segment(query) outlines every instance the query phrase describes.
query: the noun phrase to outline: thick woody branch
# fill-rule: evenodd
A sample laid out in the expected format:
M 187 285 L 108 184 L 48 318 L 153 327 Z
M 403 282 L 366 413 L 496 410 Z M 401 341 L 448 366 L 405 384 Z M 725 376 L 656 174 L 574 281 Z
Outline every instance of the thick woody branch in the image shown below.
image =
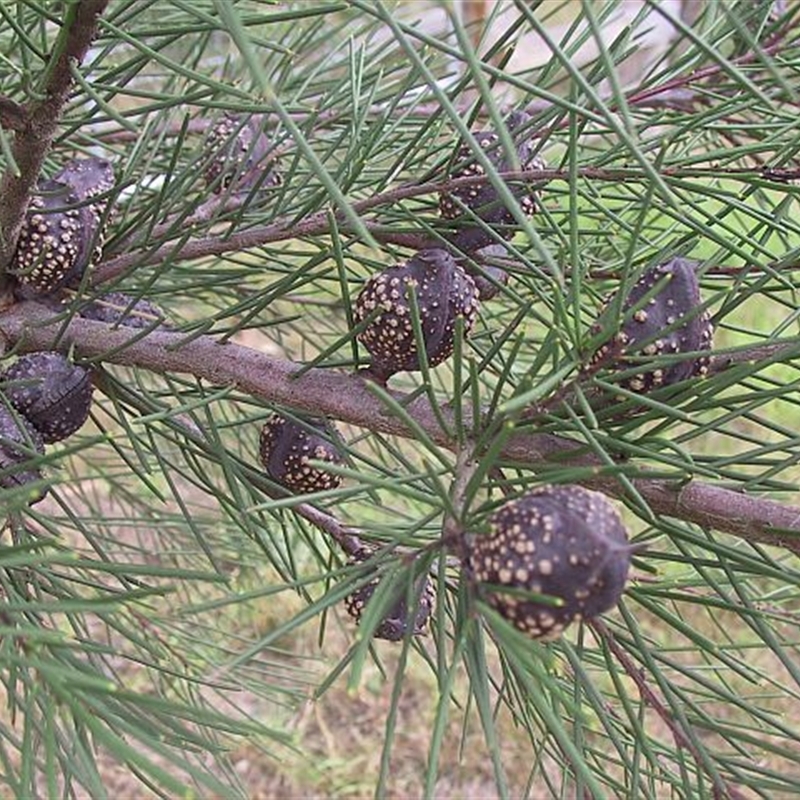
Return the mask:
M 4 96 L 0 96 L 0 127 L 10 131 L 23 131 L 27 121 L 27 115 L 24 108 L 9 98 Z
M 67 4 L 62 28 L 57 38 L 39 90 L 41 98 L 27 105 L 24 110 L 24 123 L 13 127 L 16 132 L 12 145 L 12 154 L 19 171 L 7 170 L 0 181 L 0 276 L 10 262 L 27 206 L 45 158 L 55 136 L 62 110 L 67 101 L 74 82 L 73 69 L 82 62 L 96 33 L 99 18 L 108 4 L 108 0 L 83 0 Z
M 296 377 L 299 364 L 272 358 L 249 348 L 230 343 L 221 344 L 208 336 L 185 340 L 180 333 L 154 332 L 138 340 L 130 330 L 112 329 L 101 323 L 75 318 L 66 325 L 63 319 L 53 321 L 49 310 L 35 303 L 20 303 L 0 316 L 0 336 L 21 351 L 73 348 L 79 357 L 148 369 L 155 372 L 189 373 L 216 385 L 233 385 L 242 391 L 269 401 L 383 433 L 413 438 L 414 432 L 382 403 L 369 383 L 358 377 L 331 370 L 311 369 Z M 790 506 L 698 481 L 683 482 L 650 478 L 645 471 L 628 473 L 632 484 L 654 514 L 670 516 L 757 542 L 781 546 L 800 553 L 800 507 Z M 595 468 L 596 472 L 583 483 L 619 498 L 626 498 L 627 489 L 617 478 L 604 475 L 602 465 L 577 442 L 554 435 L 519 432 L 511 435 L 502 451 L 502 458 L 534 468 L 548 462 Z M 428 401 L 419 397 L 405 406 L 408 412 L 431 439 L 444 448 L 458 450 L 458 441 L 441 427 Z M 473 423 L 465 413 L 463 423 L 468 430 Z M 405 397 L 395 393 L 395 399 L 403 404 Z M 452 430 L 453 418 L 446 420 Z

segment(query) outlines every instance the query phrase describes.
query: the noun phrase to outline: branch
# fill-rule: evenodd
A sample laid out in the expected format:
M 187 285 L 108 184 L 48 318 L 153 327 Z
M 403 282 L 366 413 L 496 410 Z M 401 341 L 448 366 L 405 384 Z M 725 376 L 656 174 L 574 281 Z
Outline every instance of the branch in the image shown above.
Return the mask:
M 673 93 L 679 90 L 685 90 L 687 86 L 700 82 L 712 77 L 716 77 L 732 67 L 746 66 L 762 59 L 764 55 L 771 56 L 779 53 L 784 46 L 783 34 L 777 35 L 764 47 L 757 51 L 747 53 L 726 63 L 716 63 L 673 78 L 658 86 L 646 89 L 637 89 L 627 94 L 625 99 L 627 104 L 633 106 L 652 105 L 652 100 L 660 95 Z M 612 110 L 616 109 L 617 105 L 611 105 Z
M 17 130 L 11 149 L 13 161 L 18 166 L 18 175 L 8 169 L 0 181 L 0 279 L 11 260 L 30 197 L 56 133 L 61 113 L 74 83 L 73 69 L 82 62 L 95 36 L 99 19 L 109 0 L 83 0 L 67 4 L 64 21 L 53 48 L 39 90 L 41 98 L 25 107 L 25 125 Z
M 331 230 L 330 213 L 326 210 L 307 216 L 297 223 L 295 216 L 287 216 L 269 225 L 253 227 L 237 233 L 216 235 L 185 241 L 185 227 L 180 228 L 183 238 L 172 244 L 165 244 L 143 252 L 128 253 L 105 259 L 92 275 L 92 284 L 97 285 L 110 281 L 126 273 L 129 269 L 171 261 L 197 259 L 260 246 L 272 242 L 329 234 Z M 470 176 L 461 178 L 434 181 L 402 186 L 351 204 L 352 210 L 357 214 L 406 199 L 477 185 L 486 181 L 485 176 Z M 745 180 L 756 177 L 786 184 L 800 177 L 800 169 L 723 168 L 717 167 L 669 167 L 661 170 L 660 175 L 665 178 L 722 177 Z M 577 170 L 578 178 L 614 182 L 647 182 L 652 179 L 644 171 L 633 168 L 610 169 L 588 167 Z M 411 232 L 392 233 L 391 229 L 372 222 L 365 222 L 366 227 L 384 241 L 414 247 L 442 246 L 434 238 Z M 573 178 L 570 170 L 550 169 L 498 172 L 498 176 L 510 181 L 545 182 L 556 180 L 570 182 Z M 349 231 L 350 227 L 344 217 L 337 215 L 337 227 L 343 231 Z
M 364 545 L 359 538 L 357 529 L 344 525 L 332 515 L 309 503 L 299 503 L 291 508 L 295 513 L 304 518 L 320 530 L 332 537 L 348 555 L 354 556 L 363 550 Z
M 137 340 L 138 333 L 79 318 L 66 322 L 42 305 L 30 302 L 19 303 L 0 315 L 0 345 L 4 339 L 21 352 L 50 349 L 66 350 L 72 347 L 79 357 L 147 369 L 159 373 L 188 373 L 217 385 L 233 385 L 242 391 L 267 401 L 390 435 L 414 438 L 416 433 L 398 419 L 380 402 L 370 383 L 354 375 L 323 369 L 311 369 L 296 377 L 300 364 L 269 357 L 249 348 L 231 343 L 219 344 L 210 335 L 187 339 L 183 334 L 157 331 Z M 698 481 L 684 482 L 651 478 L 644 471 L 629 481 L 654 514 L 666 515 L 742 537 L 750 541 L 780 546 L 800 553 L 800 508 Z M 595 473 L 582 483 L 618 498 L 628 498 L 626 486 L 615 477 L 603 475 L 604 465 L 576 441 L 550 434 L 519 432 L 511 435 L 502 451 L 503 458 L 531 468 L 547 463 L 594 468 Z M 455 452 L 459 447 L 458 440 L 442 429 L 428 401 L 421 396 L 411 402 L 403 394 L 394 394 L 432 441 Z M 465 409 L 462 420 L 466 430 L 471 429 L 473 422 Z M 454 428 L 454 417 L 444 413 L 448 427 Z
M 651 108 L 667 108 L 685 112 L 693 110 L 696 104 L 709 104 L 711 100 L 708 94 L 693 90 L 688 86 L 722 74 L 726 65 L 739 66 L 748 65 L 763 56 L 778 54 L 784 44 L 783 39 L 791 26 L 787 25 L 775 34 L 759 52 L 748 53 L 732 60 L 725 65 L 718 63 L 680 75 L 658 86 L 646 88 L 634 88 L 625 93 L 625 102 L 628 107 Z M 323 111 L 305 112 L 289 112 L 289 116 L 302 124 L 312 117 L 316 126 L 340 123 L 349 124 L 354 120 L 353 115 L 340 109 L 327 109 Z M 153 131 L 158 135 L 175 136 L 186 132 L 194 134 L 204 133 L 214 120 L 196 119 L 190 121 L 187 128 L 180 122 L 166 124 Z M 90 136 L 79 137 L 89 145 L 100 139 L 107 144 L 135 142 L 140 138 L 140 132 L 133 130 L 100 131 Z M 401 106 L 404 115 L 423 119 L 441 115 L 442 107 L 439 102 L 417 103 L 411 108 Z M 526 112 L 533 116 L 549 111 L 555 104 L 551 99 L 535 98 L 525 106 Z M 619 104 L 616 95 L 610 94 L 600 100 L 599 107 L 607 107 L 610 111 L 618 110 Z M 372 104 L 367 111 L 369 115 L 382 119 L 386 113 L 386 104 Z M 473 109 L 470 103 L 456 103 L 455 107 L 461 115 L 469 114 Z M 482 107 L 477 119 L 483 121 L 489 118 Z M 564 128 L 571 124 L 568 117 L 556 127 Z M 504 106 L 501 112 L 505 116 L 514 109 L 510 106 Z M 533 135 L 543 136 L 545 131 Z
M 638 107 L 669 108 L 682 111 L 691 111 L 696 104 L 711 102 L 708 96 L 685 88 L 659 89 L 629 103 Z M 349 111 L 338 109 L 329 109 L 324 111 L 304 112 L 289 112 L 289 117 L 304 125 L 311 119 L 316 127 L 340 124 L 352 124 L 355 118 Z M 196 135 L 205 133 L 216 121 L 212 118 L 196 118 L 185 124 L 181 122 L 170 122 L 157 127 L 153 131 L 154 136 L 174 137 L 186 134 Z M 104 144 L 123 144 L 137 142 L 141 137 L 141 131 L 128 129 L 115 130 L 100 130 L 91 134 L 78 134 L 78 141 L 89 146 L 101 140 Z M 439 103 L 419 103 L 410 108 L 400 106 L 405 117 L 424 119 L 441 115 L 443 109 Z M 552 100 L 536 99 L 525 105 L 525 111 L 532 116 L 548 111 L 556 105 Z M 370 106 L 367 113 L 371 119 L 385 119 L 388 104 L 377 103 Z M 466 115 L 472 111 L 472 105 L 468 103 L 460 104 L 455 105 L 459 113 Z M 603 100 L 604 104 L 613 107 L 616 103 L 614 95 L 610 95 Z M 501 110 L 504 117 L 513 110 L 513 106 L 507 105 Z M 280 125 L 278 120 L 268 117 L 266 125 Z M 478 122 L 488 121 L 489 117 L 483 112 L 477 118 Z
M 796 358 L 800 349 L 800 345 L 796 339 L 792 341 L 778 341 L 754 345 L 749 345 L 727 353 L 722 353 L 715 356 L 709 368 L 709 374 L 716 374 L 738 364 L 759 363 L 766 367 L 766 363 L 777 363 L 792 358 Z
M 450 490 L 451 511 L 445 514 L 442 526 L 442 540 L 449 549 L 455 549 L 459 558 L 463 560 L 464 529 L 463 521 L 467 514 L 467 491 L 470 481 L 476 470 L 479 460 L 476 456 L 475 449 L 471 443 L 457 451 L 453 479 Z

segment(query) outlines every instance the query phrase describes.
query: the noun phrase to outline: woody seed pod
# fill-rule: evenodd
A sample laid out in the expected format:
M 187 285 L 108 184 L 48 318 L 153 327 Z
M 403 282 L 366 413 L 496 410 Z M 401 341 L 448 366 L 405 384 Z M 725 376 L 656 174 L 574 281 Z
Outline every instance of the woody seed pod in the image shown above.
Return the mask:
M 478 309 L 478 293 L 474 282 L 445 250 L 431 249 L 418 252 L 409 262 L 385 270 L 368 281 L 356 299 L 355 322 L 370 321 L 357 337 L 372 355 L 371 374 L 378 380 L 384 381 L 398 371 L 420 369 L 419 358 L 408 292 L 413 286 L 420 318 L 423 340 L 429 366 L 438 365 L 453 353 L 456 321 L 460 316 L 464 321 L 465 333 L 469 332 L 476 318 Z
M 14 413 L 0 402 L 0 488 L 11 489 L 42 479 L 40 471 L 24 467 L 26 462 L 36 453 L 44 454 L 44 445 L 41 435 L 21 414 Z M 34 498 L 34 502 L 45 495 Z
M 381 621 L 373 633 L 374 638 L 396 641 L 402 640 L 408 631 L 410 621 L 413 625 L 411 635 L 422 635 L 426 633 L 429 619 L 435 600 L 435 593 L 429 577 L 425 575 L 418 579 L 414 587 L 414 595 L 419 598 L 416 613 L 412 621 L 404 586 L 402 596 L 396 601 L 388 613 Z M 352 593 L 345 598 L 345 606 L 348 613 L 358 624 L 365 609 L 381 580 L 380 575 L 375 578 Z M 349 564 L 366 563 L 376 553 L 373 549 L 365 546 L 350 557 Z
M 292 492 L 302 494 L 337 488 L 341 481 L 341 476 L 309 464 L 310 460 L 325 461 L 337 466 L 343 463 L 341 453 L 332 440 L 334 433 L 331 424 L 318 420 L 308 420 L 304 426 L 275 412 L 268 419 L 260 432 L 260 459 L 271 479 Z
M 72 160 L 52 179 L 39 183 L 37 194 L 32 197 L 20 233 L 10 272 L 16 276 L 18 284 L 17 293 L 24 298 L 37 298 L 53 294 L 64 287 L 77 284 L 88 267 L 100 258 L 104 234 L 103 222 L 107 201 L 87 202 L 93 197 L 110 190 L 114 184 L 114 177 L 110 162 L 99 158 Z
M 541 486 L 522 498 L 505 503 L 490 519 L 490 535 L 478 535 L 470 542 L 466 565 L 468 573 L 478 584 L 481 596 L 515 627 L 535 638 L 555 638 L 573 621 L 599 615 L 613 607 L 623 593 L 629 569 L 631 549 L 625 529 L 615 509 L 604 495 L 575 485 Z
M 502 201 L 489 179 L 440 193 L 439 208 L 443 219 L 462 221 L 460 229 L 452 238 L 453 244 L 464 252 L 471 252 L 495 243 L 498 238 L 509 239 L 513 237 L 517 223 L 511 209 Z M 527 132 L 521 130 L 531 118 L 526 112 L 517 111 L 510 114 L 504 122 L 514 142 L 520 167 L 522 171 L 543 169 L 545 165 L 542 159 L 534 155 L 534 145 Z M 504 152 L 500 138 L 496 131 L 476 131 L 472 135 L 498 172 L 511 171 L 512 164 Z M 453 179 L 485 175 L 485 170 L 468 145 L 461 145 L 457 153 L 454 167 L 449 176 Z M 509 183 L 509 189 L 525 215 L 532 216 L 536 211 L 537 195 L 530 183 Z M 487 231 L 470 218 L 463 206 L 473 211 L 492 231 Z
M 622 306 L 624 321 L 614 339 L 599 348 L 590 361 L 590 367 L 602 362 L 612 362 L 615 369 L 625 369 L 631 366 L 619 361 L 623 356 L 654 357 L 710 350 L 713 344 L 713 326 L 706 312 L 699 310 L 702 302 L 694 263 L 681 258 L 676 258 L 668 262 L 648 269 L 631 289 Z M 644 393 L 682 381 L 696 375 L 706 375 L 711 361 L 710 354 L 659 365 L 642 365 L 642 371 L 618 381 L 620 385 L 633 392 Z M 606 307 L 614 303 L 610 299 Z M 601 327 L 598 321 L 595 331 Z
M 205 170 L 206 184 L 219 194 L 233 183 L 236 190 L 248 191 L 258 184 L 263 174 L 262 188 L 280 186 L 282 179 L 278 169 L 269 166 L 274 147 L 262 130 L 261 124 L 263 117 L 256 115 L 244 120 L 240 115 L 224 114 L 211 129 L 206 144 L 208 164 Z
M 99 196 L 108 192 L 114 187 L 115 178 L 111 162 L 105 159 L 96 157 L 75 159 L 67 163 L 55 177 L 56 180 L 69 186 L 81 202 L 98 198 L 89 204 L 98 218 L 98 222 L 107 209 L 108 199 Z
M 39 352 L 23 356 L 2 375 L 2 388 L 9 401 L 36 429 L 46 443 L 61 441 L 77 431 L 89 417 L 93 389 L 89 370 L 71 363 L 61 354 L 53 352 Z

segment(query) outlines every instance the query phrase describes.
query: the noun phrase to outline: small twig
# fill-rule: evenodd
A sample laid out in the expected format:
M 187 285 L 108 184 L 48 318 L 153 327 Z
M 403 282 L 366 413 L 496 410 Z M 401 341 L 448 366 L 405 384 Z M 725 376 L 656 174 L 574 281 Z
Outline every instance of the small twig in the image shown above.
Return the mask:
M 722 72 L 722 68 L 718 63 L 704 69 L 691 72 L 658 86 L 646 90 L 634 89 L 627 93 L 626 102 L 629 107 L 650 108 L 669 108 L 681 111 L 690 111 L 699 103 L 709 103 L 711 99 L 707 95 L 689 88 L 689 84 L 698 82 Z M 336 108 L 323 111 L 290 112 L 290 116 L 301 124 L 313 118 L 316 127 L 334 123 L 350 123 L 352 115 Z M 213 124 L 213 120 L 192 119 L 185 128 L 182 122 L 169 123 L 156 129 L 154 133 L 160 136 L 178 136 L 184 133 L 202 134 Z M 91 136 L 78 137 L 89 143 L 99 140 L 109 144 L 120 144 L 138 141 L 140 133 L 134 130 L 99 131 Z M 425 118 L 442 115 L 442 106 L 438 103 L 419 103 L 412 108 L 400 107 L 400 111 L 406 116 Z M 524 110 L 533 116 L 549 111 L 555 104 L 550 100 L 539 98 L 529 101 Z M 374 104 L 366 111 L 369 115 L 382 119 L 386 116 L 386 104 Z M 602 104 L 612 110 L 617 107 L 616 96 L 610 95 L 602 99 Z M 456 110 L 461 114 L 471 111 L 473 107 L 468 103 L 455 103 Z M 751 55 L 730 61 L 734 65 L 746 64 L 755 56 Z M 778 41 L 772 40 L 764 51 L 770 54 L 778 49 Z M 501 113 L 505 115 L 512 111 L 511 107 L 503 107 Z M 483 109 L 477 120 L 482 121 L 487 118 Z M 276 117 L 273 124 L 280 124 Z M 561 126 L 569 124 L 568 119 Z
M 214 194 L 207 200 L 196 207 L 190 214 L 180 211 L 167 216 L 164 221 L 145 231 L 150 240 L 157 240 L 172 235 L 183 235 L 187 228 L 204 225 L 215 221 L 219 215 L 227 212 L 241 210 L 251 205 L 251 190 L 232 186 L 218 194 Z M 290 150 L 284 145 L 273 145 L 259 162 L 258 168 L 264 177 L 273 169 L 277 169 L 280 159 Z M 114 243 L 114 250 L 123 251 L 141 243 L 141 232 L 137 231 Z M 270 191 L 275 191 L 277 187 L 271 186 L 266 183 L 256 189 L 256 200 L 260 201 Z
M 800 262 L 787 263 L 749 264 L 738 266 L 722 264 L 713 264 L 703 268 L 703 277 L 737 277 L 743 275 L 759 275 L 769 273 L 777 273 L 792 272 L 800 270 Z M 525 266 L 523 262 L 510 256 L 503 256 L 492 253 L 488 254 L 481 250 L 469 255 L 473 260 L 480 264 L 484 264 L 501 268 L 513 274 Z M 623 272 L 604 268 L 588 269 L 588 276 L 594 280 L 620 280 L 624 277 Z
M 149 233 L 150 237 L 157 240 L 171 234 L 182 234 L 188 228 L 208 222 L 219 213 L 234 208 L 241 207 L 241 201 L 234 202 L 234 198 L 230 196 L 214 196 L 200 205 L 189 215 L 174 214 L 164 222 L 154 226 Z M 141 231 L 138 227 L 135 231 L 112 243 L 116 251 L 125 251 L 136 245 L 142 239 Z
M 506 497 L 511 497 L 513 494 L 513 490 L 507 483 L 504 471 L 498 467 L 494 467 L 488 473 L 489 477 L 497 483 L 502 494 Z
M 151 134 L 154 138 L 159 137 L 175 137 L 187 134 L 203 134 L 215 123 L 216 119 L 193 119 L 185 123 L 180 121 L 157 126 L 152 129 Z M 76 141 L 82 144 L 91 145 L 99 140 L 106 144 L 122 144 L 136 142 L 141 139 L 142 134 L 138 125 L 136 130 L 125 129 L 121 130 L 101 131 L 94 132 L 90 135 L 77 134 Z
M 602 401 L 592 406 L 595 412 L 608 408 L 618 400 L 601 389 L 591 386 L 588 382 L 596 374 L 608 366 L 608 360 L 598 360 L 580 371 L 574 379 L 564 383 L 539 403 L 521 413 L 520 419 L 527 421 L 535 420 L 553 411 L 562 404 L 574 404 L 576 397 L 576 393 L 579 388 L 585 392 L 587 399 Z M 800 349 L 800 342 L 772 342 L 774 343 L 753 345 L 733 352 L 714 355 L 708 367 L 707 376 L 722 373 L 734 366 L 749 363 L 754 364 L 766 360 L 777 362 L 787 357 L 796 357 Z
M 593 619 L 586 622 L 602 640 L 617 659 L 626 673 L 636 685 L 642 699 L 661 719 L 669 730 L 677 747 L 688 750 L 699 767 L 703 767 L 704 759 L 689 735 L 679 721 L 675 720 L 641 671 L 626 652 L 620 646 L 603 621 L 599 619 Z M 708 774 L 714 786 L 715 797 L 737 800 L 744 800 L 744 795 L 718 776 Z
M 363 551 L 365 546 L 357 534 L 357 530 L 341 524 L 336 517 L 308 503 L 301 503 L 292 507 L 296 513 L 333 538 L 349 556 L 353 556 Z
M 800 349 L 800 342 L 773 342 L 767 344 L 753 345 L 732 353 L 716 355 L 709 366 L 709 374 L 715 374 L 726 370 L 735 365 L 749 363 L 754 363 L 769 359 L 777 362 L 784 355 L 796 355 Z
M 695 84 L 721 74 L 725 69 L 748 65 L 759 59 L 763 55 L 774 55 L 783 47 L 782 36 L 777 36 L 757 53 L 751 52 L 724 64 L 714 64 L 674 78 L 658 86 L 642 90 L 635 90 L 626 96 L 626 104 L 640 106 L 648 103 L 657 96 L 680 89 L 684 89 L 691 84 Z M 616 106 L 612 105 L 610 109 L 614 110 Z
M 739 266 L 716 264 L 703 269 L 703 277 L 719 276 L 734 277 L 742 275 L 756 275 L 771 272 L 792 272 L 800 270 L 800 262 L 779 265 L 771 264 L 747 264 Z M 619 271 L 600 270 L 590 270 L 588 275 L 594 279 L 619 280 L 624 276 Z M 503 266 L 505 261 L 511 269 L 519 268 L 519 262 L 505 258 L 492 257 L 491 263 L 497 262 L 497 266 Z M 482 258 L 479 253 L 472 257 L 482 261 L 489 261 L 489 259 Z
M 474 446 L 470 443 L 465 443 L 464 447 L 458 450 L 454 470 L 454 477 L 451 485 L 450 498 L 453 513 L 444 514 L 441 541 L 447 549 L 453 551 L 461 558 L 464 541 L 464 518 L 468 510 L 468 502 L 466 496 L 467 487 L 478 466 L 478 462 Z
M 675 721 L 653 689 L 648 684 L 640 669 L 635 665 L 630 657 L 619 645 L 602 620 L 596 618 L 586 622 L 599 636 L 621 664 L 626 673 L 635 683 L 643 700 L 656 712 L 669 729 L 677 745 L 689 750 L 699 764 L 702 760 L 699 753 L 688 736 Z
M 173 122 L 156 127 L 153 131 L 153 136 L 166 137 L 175 137 L 187 134 L 194 135 L 205 134 L 216 122 L 216 118 L 197 118 L 190 120 L 186 125 L 182 122 Z M 78 136 L 79 141 L 89 144 L 99 140 L 106 144 L 121 144 L 139 141 L 141 134 L 138 130 L 113 130 L 111 131 L 99 131 L 89 136 Z M 319 124 L 324 124 L 341 118 L 346 120 L 350 116 L 334 109 L 321 112 L 290 112 L 289 116 L 301 123 L 312 117 Z M 267 116 L 265 120 L 265 126 L 276 126 L 280 124 L 277 117 Z M 250 112 L 246 111 L 236 112 L 231 109 L 234 113 L 250 114 L 263 112 Z M 385 116 L 385 108 L 381 111 Z

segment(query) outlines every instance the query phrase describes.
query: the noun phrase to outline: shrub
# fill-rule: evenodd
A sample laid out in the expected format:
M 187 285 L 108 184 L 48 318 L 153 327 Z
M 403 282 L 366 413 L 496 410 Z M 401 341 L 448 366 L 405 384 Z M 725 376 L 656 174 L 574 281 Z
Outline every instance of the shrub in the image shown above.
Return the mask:
M 792 4 L 756 2 L 701 4 L 622 3 L 465 5 L 346 2 L 34 3 L 0 4 L 0 229 L 0 413 L 0 498 L 4 528 L 0 560 L 1 769 L 8 791 L 19 797 L 110 793 L 109 762 L 160 795 L 245 796 L 253 793 L 231 758 L 243 740 L 273 765 L 305 742 L 290 732 L 304 703 L 383 675 L 375 767 L 352 792 L 441 795 L 443 754 L 478 720 L 484 747 L 463 761 L 467 775 L 491 761 L 492 792 L 502 796 L 771 797 L 798 791 L 797 662 L 800 507 L 794 505 L 800 454 L 797 357 L 797 106 L 800 54 Z M 65 374 L 92 375 L 90 420 L 63 441 L 44 445 L 34 422 L 12 400 L 21 356 L 41 351 L 62 353 Z M 300 437 L 289 485 L 261 466 L 258 435 L 269 419 L 287 419 Z M 502 509 L 523 501 L 534 534 L 517 538 L 508 511 L 496 544 L 485 539 Z M 407 737 L 422 738 L 426 761 L 409 784 L 396 771 Z M 569 608 L 569 627 L 556 639 L 535 638 L 549 606 Z M 405 729 L 404 692 L 421 675 L 430 675 L 428 694 Z M 543 580 L 561 557 L 580 562 L 581 582 Z M 612 510 L 613 536 L 592 538 L 610 502 L 621 513 L 630 546 Z M 71 387 L 30 388 L 42 392 L 58 417 Z M 369 366 L 402 338 L 403 364 Z M 338 708 L 347 741 L 353 695 L 342 692 Z M 520 606 L 536 610 L 536 626 L 514 625 Z M 369 279 L 401 264 L 360 304 Z

